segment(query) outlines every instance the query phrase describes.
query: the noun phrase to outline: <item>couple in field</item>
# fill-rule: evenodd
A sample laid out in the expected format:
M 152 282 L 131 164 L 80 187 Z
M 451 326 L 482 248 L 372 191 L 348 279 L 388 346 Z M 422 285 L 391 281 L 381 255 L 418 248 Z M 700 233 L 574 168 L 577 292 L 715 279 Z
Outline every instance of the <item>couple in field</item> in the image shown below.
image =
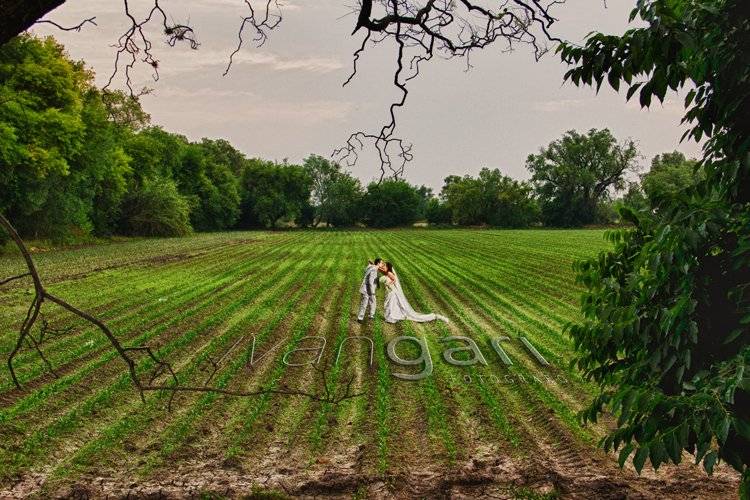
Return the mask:
M 448 322 L 447 318 L 441 315 L 432 313 L 418 313 L 410 305 L 403 292 L 397 275 L 391 263 L 377 258 L 373 261 L 368 261 L 368 265 L 365 269 L 364 275 L 360 289 L 361 301 L 358 316 L 359 323 L 364 320 L 366 311 L 369 305 L 370 319 L 375 318 L 376 306 L 376 288 L 379 284 L 386 287 L 386 294 L 384 306 L 384 317 L 386 322 L 393 323 L 403 320 L 409 320 L 417 322 L 429 322 L 437 320 Z M 383 274 L 378 278 L 379 273 Z

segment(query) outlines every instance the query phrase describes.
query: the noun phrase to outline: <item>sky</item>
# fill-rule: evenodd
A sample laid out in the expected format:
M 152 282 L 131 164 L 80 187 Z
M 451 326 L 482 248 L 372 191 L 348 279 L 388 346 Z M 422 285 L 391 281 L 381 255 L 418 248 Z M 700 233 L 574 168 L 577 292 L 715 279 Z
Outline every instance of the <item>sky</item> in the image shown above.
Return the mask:
M 202 137 L 225 138 L 246 155 L 280 161 L 299 162 L 313 152 L 327 157 L 356 130 L 377 131 L 387 118 L 389 104 L 400 95 L 391 82 L 395 68 L 395 46 L 386 44 L 368 48 L 360 59 L 358 75 L 347 87 L 341 87 L 351 71 L 352 55 L 361 42 L 362 34 L 351 35 L 355 20 L 351 6 L 356 0 L 282 0 L 283 21 L 262 48 L 246 43 L 227 76 L 221 76 L 237 43 L 237 29 L 247 8 L 242 0 L 163 0 L 159 2 L 176 22 L 190 22 L 201 45 L 195 52 L 184 45 L 169 47 L 156 30 L 149 33 L 160 68 L 158 82 L 142 64 L 134 74 L 137 88 L 146 86 L 154 90 L 141 100 L 153 123 L 197 141 Z M 604 84 L 598 96 L 593 89 L 562 82 L 566 67 L 553 52 L 536 62 L 529 48 L 521 46 L 508 54 L 499 46 L 472 54 L 472 69 L 467 72 L 464 59 L 433 59 L 409 85 L 410 92 L 406 106 L 398 112 L 397 134 L 413 144 L 414 159 L 406 167 L 406 179 L 415 184 L 424 184 L 438 191 L 447 175 L 474 175 L 483 167 L 496 168 L 516 179 L 528 179 L 525 158 L 572 129 L 609 128 L 620 141 L 631 137 L 639 146 L 644 171 L 654 155 L 677 149 L 692 157 L 700 155 L 695 143 L 678 143 L 684 129 L 679 123 L 683 113 L 681 95 L 672 93 L 648 110 L 642 110 L 636 102 L 625 102 L 624 89 L 618 94 Z M 62 32 L 49 25 L 36 25 L 34 34 L 56 36 L 73 59 L 83 59 L 96 73 L 97 84 L 104 86 L 113 70 L 116 40 L 127 26 L 122 0 L 69 0 L 46 17 L 62 25 L 73 25 L 94 15 L 98 26 L 86 25 L 81 32 Z M 579 43 L 593 30 L 617 34 L 627 29 L 627 18 L 634 1 L 569 0 L 551 12 L 558 18 L 551 31 L 560 38 Z M 380 167 L 373 152 L 365 151 L 351 171 L 366 183 L 378 177 Z M 139 18 L 146 16 L 149 0 L 130 0 L 131 10 Z M 124 88 L 123 75 L 116 75 L 112 87 Z

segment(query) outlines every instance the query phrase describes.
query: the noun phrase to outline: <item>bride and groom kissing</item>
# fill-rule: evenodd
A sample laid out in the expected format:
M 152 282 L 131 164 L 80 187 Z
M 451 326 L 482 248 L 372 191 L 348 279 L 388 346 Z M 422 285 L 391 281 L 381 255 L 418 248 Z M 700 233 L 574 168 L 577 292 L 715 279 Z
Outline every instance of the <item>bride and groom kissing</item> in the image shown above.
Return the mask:
M 411 307 L 402 290 L 400 282 L 392 264 L 377 257 L 374 261 L 368 261 L 360 288 L 361 300 L 357 318 L 360 323 L 364 321 L 366 311 L 369 305 L 369 318 L 374 320 L 376 309 L 376 289 L 379 284 L 385 286 L 386 290 L 384 305 L 384 317 L 386 322 L 393 323 L 403 320 L 408 320 L 418 322 L 429 322 L 437 320 L 449 322 L 445 316 L 433 313 L 418 313 Z M 383 275 L 378 278 L 378 272 Z

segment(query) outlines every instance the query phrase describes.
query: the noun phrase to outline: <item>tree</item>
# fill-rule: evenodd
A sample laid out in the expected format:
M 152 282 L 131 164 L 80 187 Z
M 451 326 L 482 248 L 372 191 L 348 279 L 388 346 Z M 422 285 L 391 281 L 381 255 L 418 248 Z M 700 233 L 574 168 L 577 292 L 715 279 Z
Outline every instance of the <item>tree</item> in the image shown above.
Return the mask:
M 578 264 L 580 282 L 587 288 L 583 301 L 584 320 L 569 327 L 578 351 L 577 366 L 600 386 L 600 392 L 583 416 L 592 421 L 607 409 L 617 416 L 616 426 L 601 443 L 607 449 L 620 449 L 621 465 L 634 452 L 633 463 L 639 472 L 648 460 L 654 468 L 665 462 L 680 462 L 685 450 L 710 473 L 720 459 L 742 473 L 740 496 L 750 497 L 750 340 L 750 204 L 750 29 L 750 4 L 742 0 L 648 0 L 639 2 L 629 17 L 643 22 L 619 36 L 592 33 L 583 47 L 564 44 L 559 48 L 562 59 L 573 66 L 565 75 L 572 83 L 600 86 L 605 79 L 615 90 L 628 85 L 627 99 L 638 93 L 641 106 L 649 107 L 654 97 L 662 101 L 669 89 L 676 90 L 688 84 L 683 122 L 690 125 L 684 136 L 698 141 L 707 136 L 699 166 L 705 177 L 697 186 L 685 189 L 660 205 L 656 213 L 623 210 L 621 214 L 634 224 L 634 229 L 610 233 L 614 248 L 589 261 Z
M 180 194 L 174 182 L 169 179 L 148 179 L 124 198 L 122 210 L 125 234 L 145 236 L 183 236 L 193 231 L 190 223 L 190 208 L 188 200 Z
M 244 160 L 243 156 L 226 141 L 221 140 L 214 142 L 204 138 L 199 146 L 205 158 L 206 166 L 206 176 L 210 184 L 208 191 L 202 199 L 202 208 L 208 222 L 207 226 L 211 230 L 224 230 L 233 227 L 239 218 L 240 210 L 240 200 L 239 177 L 234 174 L 235 169 L 240 169 L 237 165 Z
M 552 142 L 538 153 L 529 155 L 525 164 L 532 175 L 532 181 L 539 197 L 543 222 L 548 226 L 567 227 L 579 226 L 596 222 L 597 205 L 609 196 L 611 190 L 619 190 L 623 188 L 626 174 L 635 170 L 638 154 L 634 141 L 628 140 L 621 144 L 614 138 L 608 129 L 600 130 L 592 129 L 585 135 L 572 130 L 568 131 L 561 139 Z
M 498 169 L 483 168 L 480 172 L 479 179 L 482 186 L 485 216 L 486 223 L 493 226 L 518 228 L 527 227 L 532 223 L 537 221 L 539 216 L 539 209 L 536 201 L 533 196 L 533 189 L 531 185 L 525 182 L 520 182 L 502 174 Z
M 539 210 L 536 201 L 533 197 L 533 189 L 528 183 L 520 182 L 502 174 L 498 169 L 483 168 L 477 178 L 467 175 L 463 177 L 451 176 L 446 178 L 442 193 L 446 206 L 452 214 L 452 220 L 461 225 L 486 224 L 501 227 L 526 227 L 537 220 Z
M 158 126 L 150 126 L 127 137 L 124 147 L 125 151 L 132 160 L 132 165 L 133 174 L 130 180 L 132 184 L 137 187 L 150 179 L 159 178 L 173 178 L 176 172 L 178 172 L 184 149 L 188 142 L 187 138 L 178 134 L 174 134 L 164 130 Z
M 126 128 L 109 120 L 110 109 L 105 99 L 105 95 L 93 86 L 93 74 L 80 63 L 69 59 L 60 45 L 50 38 L 43 39 L 23 35 L 0 47 L 0 163 L 0 186 L 4 194 L 0 208 L 16 220 L 22 234 L 65 240 L 72 235 L 111 234 L 116 228 L 119 204 L 125 192 L 126 178 L 130 173 L 129 158 L 122 148 L 122 138 Z
M 181 159 L 173 174 L 178 186 L 180 193 L 190 201 L 190 216 L 193 227 L 200 231 L 222 230 L 233 226 L 238 218 L 240 201 L 239 190 L 239 183 L 230 170 L 230 166 L 221 162 L 222 158 L 216 158 L 200 143 L 183 145 Z
M 664 202 L 668 203 L 689 187 L 696 185 L 700 179 L 703 171 L 697 170 L 697 162 L 693 160 L 687 160 L 682 153 L 676 151 L 655 156 L 652 160 L 650 170 L 642 176 L 641 181 L 642 188 L 652 207 L 657 207 Z
M 314 225 L 315 226 L 322 222 L 329 223 L 331 210 L 335 210 L 335 200 L 331 199 L 332 189 L 338 178 L 342 174 L 341 167 L 336 163 L 328 160 L 318 155 L 311 155 L 303 160 L 303 167 L 312 181 L 312 193 L 311 200 L 316 213 Z
M 0 160 L 2 164 L 0 171 L 0 190 L 4 194 L 0 200 L 0 210 L 12 217 L 29 223 L 20 225 L 20 230 L 25 234 L 35 234 L 57 226 L 49 217 L 60 217 L 66 223 L 64 216 L 45 212 L 47 203 L 55 203 L 63 208 L 76 209 L 59 199 L 54 201 L 56 187 L 71 174 L 71 160 L 80 152 L 86 126 L 81 118 L 82 100 L 78 87 L 86 83 L 88 75 L 64 56 L 63 48 L 50 38 L 40 40 L 24 35 L 0 47 Z
M 417 188 L 417 192 L 420 198 L 420 206 L 419 204 L 417 219 L 424 219 L 426 216 L 426 210 L 428 202 L 434 197 L 433 194 L 432 189 L 427 186 L 422 185 Z
M 109 107 L 105 99 L 106 94 L 91 86 L 84 95 L 81 116 L 86 128 L 81 151 L 73 163 L 77 165 L 79 190 L 74 191 L 85 207 L 86 220 L 90 222 L 94 234 L 98 236 L 109 236 L 117 232 L 121 215 L 120 210 L 122 202 L 127 191 L 127 179 L 132 176 L 131 159 L 124 151 L 123 138 L 131 132 L 132 122 L 120 125 L 112 120 Z M 69 194 L 75 193 L 68 187 Z
M 483 218 L 484 212 L 484 204 L 481 181 L 467 175 L 463 177 L 455 176 L 450 176 L 446 178 L 441 192 L 446 204 L 452 215 L 452 220 L 459 225 L 476 225 L 485 222 Z
M 628 225 L 630 223 L 623 219 L 620 214 L 624 208 L 630 211 L 644 211 L 651 210 L 650 204 L 641 187 L 640 183 L 631 181 L 622 196 L 602 205 L 599 216 L 601 223 L 608 224 Z
M 359 218 L 359 209 L 363 192 L 361 183 L 348 172 L 343 170 L 339 164 L 328 160 L 318 155 L 311 155 L 303 161 L 303 167 L 312 181 L 312 204 L 315 215 L 313 225 L 317 226 L 321 222 L 338 227 L 353 225 Z
M 446 204 L 436 197 L 433 197 L 428 200 L 425 210 L 425 218 L 430 224 L 437 225 L 450 224 L 452 220 L 452 216 L 450 208 Z
M 352 226 L 359 220 L 361 215 L 359 212 L 364 194 L 360 181 L 344 171 L 336 177 L 329 190 L 328 200 L 324 214 L 326 222 L 336 227 Z
M 201 140 L 201 145 L 207 155 L 211 158 L 213 162 L 222 164 L 227 166 L 232 174 L 238 179 L 242 176 L 242 171 L 246 161 L 245 155 L 234 147 L 227 141 L 223 139 L 211 139 L 205 138 Z
M 373 182 L 368 185 L 367 190 L 362 201 L 362 213 L 365 222 L 368 226 L 382 228 L 409 225 L 417 220 L 420 203 L 420 196 L 415 187 L 403 180 L 387 179 L 379 183 Z
M 288 165 L 254 159 L 248 161 L 244 168 L 241 183 L 242 201 L 241 205 L 240 226 L 245 227 L 258 227 L 273 228 L 281 218 L 292 220 L 298 219 L 309 202 L 311 194 L 312 181 L 302 166 Z

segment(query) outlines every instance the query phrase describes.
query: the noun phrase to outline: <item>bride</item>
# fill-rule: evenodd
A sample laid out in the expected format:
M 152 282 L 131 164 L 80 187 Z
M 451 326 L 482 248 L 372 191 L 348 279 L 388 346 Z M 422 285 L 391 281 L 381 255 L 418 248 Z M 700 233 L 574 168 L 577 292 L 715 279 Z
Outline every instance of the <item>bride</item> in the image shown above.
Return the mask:
M 380 278 L 380 282 L 385 285 L 387 289 L 384 306 L 384 311 L 385 321 L 389 323 L 395 323 L 402 320 L 409 320 L 417 322 L 428 322 L 439 320 L 448 323 L 448 319 L 444 316 L 433 313 L 418 313 L 411 307 L 402 290 L 400 282 L 390 262 L 385 263 L 386 270 L 385 275 Z

